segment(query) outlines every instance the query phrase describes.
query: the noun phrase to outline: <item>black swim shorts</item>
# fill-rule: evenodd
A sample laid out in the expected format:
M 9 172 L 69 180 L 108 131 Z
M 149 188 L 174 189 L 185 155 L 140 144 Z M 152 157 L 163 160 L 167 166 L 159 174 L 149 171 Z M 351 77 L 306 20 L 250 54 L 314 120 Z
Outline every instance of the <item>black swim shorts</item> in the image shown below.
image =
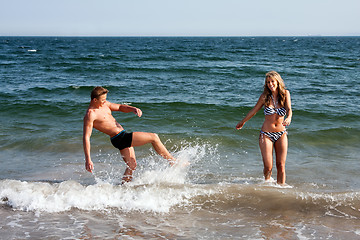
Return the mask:
M 116 149 L 117 147 L 120 151 L 121 150 L 125 148 L 131 147 L 133 134 L 132 132 L 128 133 L 124 130 L 123 130 L 115 136 L 111 138 L 111 142 Z

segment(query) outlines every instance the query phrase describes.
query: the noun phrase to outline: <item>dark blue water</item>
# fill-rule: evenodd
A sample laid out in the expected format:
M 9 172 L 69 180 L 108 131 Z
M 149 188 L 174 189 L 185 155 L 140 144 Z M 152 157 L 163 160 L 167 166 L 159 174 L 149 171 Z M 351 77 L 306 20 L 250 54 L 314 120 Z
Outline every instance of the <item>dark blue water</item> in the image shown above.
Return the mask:
M 360 37 L 288 37 L 144 38 L 110 38 L 0 37 L 0 70 L 1 92 L 0 163 L 1 231 L 9 237 L 20 239 L 27 237 L 11 226 L 18 226 L 32 238 L 53 236 L 82 238 L 86 236 L 86 227 L 98 229 L 91 233 L 99 238 L 133 236 L 175 238 L 223 237 L 232 238 L 302 238 L 323 237 L 330 228 L 335 230 L 327 238 L 345 238 L 354 239 L 358 238 L 360 179 L 359 175 L 360 109 Z M 108 100 L 117 103 L 127 103 L 142 109 L 144 117 L 136 118 L 133 114 L 115 113 L 116 118 L 128 131 L 145 131 L 158 133 L 168 149 L 177 157 L 192 162 L 188 169 L 171 169 L 147 146 L 136 149 L 139 166 L 132 185 L 125 187 L 117 186 L 125 167 L 118 152 L 110 144 L 108 137 L 95 130 L 92 136 L 92 156 L 96 169 L 93 175 L 85 171 L 82 144 L 82 119 L 89 102 L 92 88 L 99 85 L 109 89 Z M 279 71 L 292 95 L 293 121 L 289 128 L 289 148 L 286 166 L 288 187 L 281 188 L 263 183 L 261 154 L 258 148 L 258 138 L 263 119 L 261 111 L 240 131 L 236 131 L 235 126 L 255 104 L 263 89 L 265 73 L 271 70 Z M 57 229 L 53 233 L 37 230 L 40 223 Z M 149 223 L 165 221 L 174 231 L 169 231 L 166 226 L 154 227 Z M 74 220 L 79 221 L 72 235 L 65 230 Z M 133 211 L 140 212 L 139 223 L 130 219 Z M 187 217 L 189 222 L 178 225 L 177 216 Z M 37 223 L 27 223 L 36 214 Z M 271 216 L 273 221 L 263 221 L 264 217 Z M 217 229 L 212 232 L 198 229 Z M 96 215 L 102 220 L 92 220 Z M 104 232 L 116 232 L 107 236 Z M 245 233 L 240 237 L 239 229 Z M 52 212 L 60 214 L 53 217 Z

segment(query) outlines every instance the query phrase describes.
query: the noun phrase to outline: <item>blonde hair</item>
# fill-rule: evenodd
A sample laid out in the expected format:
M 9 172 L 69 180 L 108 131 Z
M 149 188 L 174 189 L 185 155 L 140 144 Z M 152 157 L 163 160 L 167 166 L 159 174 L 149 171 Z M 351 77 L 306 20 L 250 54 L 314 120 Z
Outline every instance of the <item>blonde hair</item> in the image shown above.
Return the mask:
M 280 105 L 283 106 L 284 106 L 286 98 L 286 89 L 285 84 L 279 73 L 278 73 L 275 71 L 271 71 L 267 73 L 266 72 L 264 88 L 263 94 L 265 95 L 265 106 L 269 106 L 270 105 L 272 92 L 271 91 L 268 87 L 266 82 L 269 78 L 272 79 L 276 80 L 278 84 L 278 99 L 274 99 L 275 101 L 277 100 Z

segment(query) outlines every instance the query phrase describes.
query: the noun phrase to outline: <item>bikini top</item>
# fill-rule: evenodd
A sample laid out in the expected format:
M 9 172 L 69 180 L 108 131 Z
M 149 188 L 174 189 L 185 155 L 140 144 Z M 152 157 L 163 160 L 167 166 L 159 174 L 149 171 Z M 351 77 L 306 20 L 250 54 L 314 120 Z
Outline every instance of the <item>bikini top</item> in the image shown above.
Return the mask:
M 286 109 L 284 107 L 278 108 L 277 107 L 276 109 L 276 105 L 272 95 L 271 96 L 272 100 L 275 107 L 275 108 L 271 107 L 264 107 L 264 115 L 272 115 L 276 113 L 277 114 L 280 116 L 285 116 L 286 114 Z

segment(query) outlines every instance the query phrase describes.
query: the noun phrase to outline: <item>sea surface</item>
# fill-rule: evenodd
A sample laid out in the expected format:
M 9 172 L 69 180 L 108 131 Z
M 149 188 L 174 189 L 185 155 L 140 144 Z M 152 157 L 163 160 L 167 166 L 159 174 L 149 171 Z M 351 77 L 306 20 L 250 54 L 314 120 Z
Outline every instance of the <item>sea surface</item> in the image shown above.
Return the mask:
M 137 37 L 0 37 L 0 107 L 0 239 L 337 239 L 360 239 L 360 37 Z M 95 167 L 94 174 L 85 171 L 82 141 L 83 117 L 90 101 L 90 92 L 96 85 L 109 89 L 108 101 L 132 105 L 144 111 L 140 119 L 132 113 L 115 112 L 114 117 L 128 131 L 156 132 L 171 153 L 181 162 L 190 161 L 189 167 L 171 167 L 148 145 L 135 148 L 138 165 L 132 183 L 120 185 L 125 166 L 118 150 L 112 147 L 108 136 L 96 130 L 91 135 L 91 152 Z M 263 178 L 263 165 L 258 144 L 259 133 L 264 117 L 262 110 L 238 132 L 234 127 L 256 103 L 263 89 L 265 73 L 272 70 L 280 72 L 291 95 L 293 114 L 292 122 L 288 129 L 289 147 L 286 165 L 287 185 L 279 186 L 273 181 L 265 182 Z M 276 167 L 272 177 L 276 179 Z

